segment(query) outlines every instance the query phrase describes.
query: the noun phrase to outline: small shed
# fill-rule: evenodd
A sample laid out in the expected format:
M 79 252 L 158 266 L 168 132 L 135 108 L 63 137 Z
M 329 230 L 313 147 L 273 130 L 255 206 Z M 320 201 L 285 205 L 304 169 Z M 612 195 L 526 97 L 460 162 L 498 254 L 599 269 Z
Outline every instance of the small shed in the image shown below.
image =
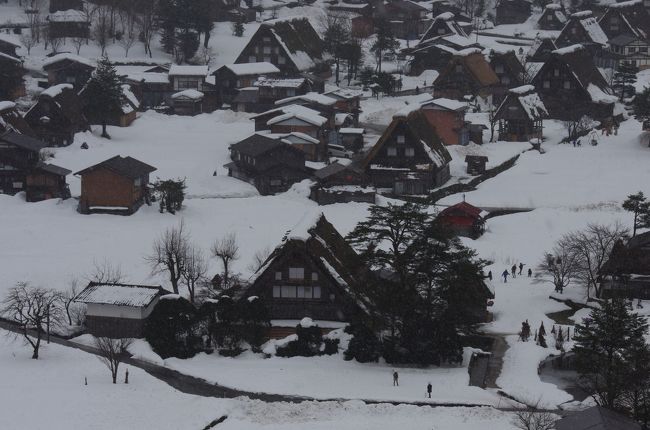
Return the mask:
M 75 298 L 75 302 L 87 305 L 85 324 L 88 332 L 95 336 L 115 338 L 135 338 L 142 337 L 145 322 L 162 296 L 169 293 L 160 286 L 154 286 L 112 283 L 102 283 L 90 282 L 86 288 Z
M 469 237 L 475 239 L 479 237 L 483 234 L 485 225 L 485 219 L 488 214 L 487 212 L 464 201 L 447 208 L 440 212 L 436 218 L 436 222 L 444 226 L 457 235 Z
M 203 102 L 204 94 L 198 90 L 188 89 L 176 93 L 172 95 L 173 112 L 177 115 L 188 116 L 194 116 L 203 112 Z
M 357 153 L 363 148 L 364 140 L 363 136 L 365 132 L 365 129 L 361 128 L 344 127 L 339 129 L 339 136 L 342 144 L 346 149 Z
M 555 430 L 641 430 L 642 426 L 625 416 L 600 406 L 594 406 L 582 411 L 571 414 L 557 421 L 555 425 Z
M 66 199 L 70 197 L 70 193 L 68 185 L 66 181 L 66 176 L 72 172 L 62 167 L 42 162 L 40 162 L 26 175 L 26 201 L 31 202 L 41 201 L 52 198 L 57 198 Z
M 465 161 L 467 164 L 467 173 L 474 176 L 483 174 L 486 170 L 486 164 L 488 160 L 488 156 L 474 155 L 468 155 L 465 157 Z

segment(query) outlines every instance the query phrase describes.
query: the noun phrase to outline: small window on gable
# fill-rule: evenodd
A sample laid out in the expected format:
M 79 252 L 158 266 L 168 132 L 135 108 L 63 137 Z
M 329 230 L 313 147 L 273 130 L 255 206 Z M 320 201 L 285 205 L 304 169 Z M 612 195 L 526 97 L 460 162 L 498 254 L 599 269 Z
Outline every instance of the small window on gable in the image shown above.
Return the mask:
M 271 41 L 270 37 L 263 37 L 263 42 L 267 43 Z
M 321 297 L 321 287 L 319 286 L 314 286 L 313 289 L 313 293 L 312 297 L 315 299 L 320 299 Z
M 282 280 L 282 272 L 280 271 L 276 271 L 275 276 L 275 280 Z
M 248 62 L 251 63 L 253 63 L 257 61 L 257 58 L 254 56 L 249 56 Z
M 405 143 L 405 136 L 403 135 L 398 135 L 397 138 L 397 142 L 398 144 L 402 144 Z
M 560 70 L 556 68 L 556 69 L 553 70 L 553 76 L 557 77 L 560 76 Z
M 548 89 L 550 88 L 550 81 L 546 80 L 544 81 L 543 82 L 543 88 Z
M 289 270 L 289 279 L 294 280 L 303 280 L 304 278 L 304 268 L 298 268 L 290 267 Z
M 408 157 L 413 157 L 415 156 L 415 152 L 414 148 L 410 147 L 409 147 L 405 149 L 405 155 Z
M 396 156 L 397 154 L 397 149 L 394 147 L 388 147 L 387 150 L 387 155 L 390 156 Z
M 276 298 L 280 298 L 281 296 L 281 286 L 273 286 L 273 297 Z
M 495 64 L 495 69 L 494 69 L 496 73 L 502 73 L 504 72 L 504 68 L 503 65 L 499 64 L 497 64 L 496 66 Z
M 462 72 L 463 70 L 463 66 L 461 64 L 457 64 L 455 67 L 455 72 Z
M 279 57 L 278 55 L 278 64 L 286 64 L 286 60 L 284 56 L 280 55 Z
M 316 272 L 312 272 L 311 280 L 313 281 L 317 281 L 318 279 L 318 273 Z
M 571 87 L 571 82 L 569 81 L 564 81 L 563 86 L 564 89 L 570 89 Z

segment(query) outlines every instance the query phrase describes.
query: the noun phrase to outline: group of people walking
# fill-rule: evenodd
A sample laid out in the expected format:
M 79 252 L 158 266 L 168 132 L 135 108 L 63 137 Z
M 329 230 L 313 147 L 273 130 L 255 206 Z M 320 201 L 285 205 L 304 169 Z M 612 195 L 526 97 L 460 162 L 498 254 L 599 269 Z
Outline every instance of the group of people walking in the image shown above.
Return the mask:
M 504 283 L 507 283 L 508 276 L 510 276 L 515 279 L 517 275 L 522 276 L 525 264 L 520 262 L 518 266 L 516 265 L 518 264 L 513 264 L 509 273 L 508 269 L 505 269 L 501 275 Z M 527 274 L 528 278 L 532 277 L 532 269 L 528 267 Z M 517 274 L 517 269 L 518 269 L 518 273 Z

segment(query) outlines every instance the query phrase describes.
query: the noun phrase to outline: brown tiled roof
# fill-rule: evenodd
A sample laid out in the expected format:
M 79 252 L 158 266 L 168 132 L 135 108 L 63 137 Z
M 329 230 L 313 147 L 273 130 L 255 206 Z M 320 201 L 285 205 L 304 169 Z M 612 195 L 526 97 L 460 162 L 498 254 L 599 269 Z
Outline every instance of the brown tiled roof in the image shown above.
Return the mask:
M 82 175 L 98 168 L 105 168 L 114 172 L 121 176 L 137 179 L 158 169 L 129 156 L 123 157 L 118 155 L 102 162 L 82 170 L 75 173 L 75 175 Z

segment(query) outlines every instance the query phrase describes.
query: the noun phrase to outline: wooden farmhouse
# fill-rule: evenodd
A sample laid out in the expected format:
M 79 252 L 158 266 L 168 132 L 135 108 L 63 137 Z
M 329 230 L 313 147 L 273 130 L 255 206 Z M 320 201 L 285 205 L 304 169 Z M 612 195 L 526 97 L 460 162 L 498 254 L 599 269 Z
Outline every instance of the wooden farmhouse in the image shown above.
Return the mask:
M 118 73 L 124 82 L 130 85 L 135 93 L 137 93 L 141 106 L 146 109 L 160 108 L 163 106 L 167 106 L 171 105 L 171 95 L 177 92 L 171 89 L 170 79 L 168 75 L 168 70 L 162 66 L 145 67 L 140 71 L 134 73 L 122 72 L 120 66 L 115 66 Z
M 369 152 L 361 164 L 373 185 L 377 188 L 387 188 L 397 195 L 418 195 L 425 194 L 433 188 L 441 186 L 450 179 L 449 164 L 451 157 L 434 129 L 420 109 L 408 112 L 398 112 L 373 148 Z
M 112 283 L 102 283 L 90 282 L 86 288 L 75 297 L 75 302 L 86 304 L 86 314 L 85 325 L 88 333 L 98 337 L 121 338 L 138 338 L 143 337 L 144 324 L 161 298 L 169 293 L 159 286 L 153 286 Z
M 373 17 L 376 22 L 383 19 L 388 21 L 394 35 L 398 38 L 411 40 L 418 39 L 426 30 L 431 22 L 428 18 L 428 9 L 418 3 L 408 0 L 392 0 L 385 2 L 376 2 L 373 12 Z
M 579 44 L 553 51 L 551 57 L 544 64 L 534 78 L 532 82 L 549 114 L 550 118 L 563 120 L 578 119 L 585 115 L 597 120 L 610 120 L 613 115 L 613 110 L 616 97 L 611 95 L 611 90 L 603 76 L 595 65 L 589 52 Z
M 211 74 L 215 80 L 215 86 L 218 93 L 220 102 L 228 105 L 232 104 L 240 89 L 253 87 L 254 84 L 262 77 L 274 78 L 279 76 L 280 71 L 277 67 L 270 63 L 260 62 L 262 63 L 255 63 L 231 64 L 222 66 Z
M 53 198 L 69 198 L 70 194 L 66 181 L 66 177 L 71 171 L 55 165 L 40 161 L 40 150 L 46 147 L 44 143 L 36 139 L 13 131 L 10 131 L 0 135 L 0 184 L 0 191 L 4 194 L 13 194 L 24 191 L 28 202 L 33 202 Z
M 650 232 L 635 235 L 626 241 L 620 241 L 614 246 L 608 259 L 601 270 L 600 274 L 601 298 L 621 297 L 630 298 L 638 298 L 646 300 L 650 298 Z
M 305 166 L 305 153 L 291 144 L 291 142 L 285 139 L 272 138 L 261 134 L 254 134 L 243 140 L 230 146 L 230 153 L 232 162 L 225 165 L 228 170 L 228 175 L 251 184 L 263 195 L 273 194 L 287 191 L 293 184 L 301 181 L 309 176 Z
M 411 55 L 409 66 L 408 74 L 412 76 L 419 76 L 426 70 L 432 70 L 441 71 L 445 69 L 454 57 L 466 55 L 473 53 L 480 52 L 480 46 L 473 40 L 468 37 L 454 34 L 453 35 L 443 36 L 421 41 L 417 46 L 410 50 L 404 50 Z
M 91 18 L 89 14 L 82 9 L 68 9 L 66 10 L 58 10 L 49 14 L 46 18 L 49 37 L 56 38 L 89 38 L 90 34 Z
M 499 140 L 508 141 L 528 141 L 532 139 L 542 139 L 542 123 L 549 115 L 542 101 L 532 85 L 525 85 L 520 87 L 510 89 L 508 94 L 495 113 L 495 120 L 498 121 Z
M 542 14 L 538 20 L 537 23 L 538 28 L 544 30 L 562 30 L 565 25 L 566 25 L 567 19 L 566 15 L 561 4 L 555 3 L 550 3 L 545 6 Z
M 16 50 L 19 46 L 10 39 L 0 35 L 0 100 L 14 100 L 26 95 L 26 90 L 23 77 L 24 73 L 23 62 L 21 58 L 16 54 Z
M 131 157 L 116 156 L 75 173 L 75 176 L 81 176 L 81 195 L 79 201 L 79 212 L 86 214 L 93 213 L 111 213 L 127 215 L 134 214 L 142 204 L 150 201 L 149 182 L 149 176 L 156 168 Z
M 24 117 L 31 128 L 41 140 L 54 147 L 68 146 L 73 142 L 75 133 L 89 130 L 89 124 L 83 112 L 83 104 L 81 99 L 73 88 L 73 84 L 59 84 L 46 89 L 39 95 L 38 100 L 27 112 Z
M 617 57 L 619 64 L 624 63 L 630 64 L 643 70 L 650 67 L 650 44 L 648 40 L 650 36 L 650 15 L 641 0 L 632 0 L 619 3 L 611 4 L 600 19 L 599 24 L 609 39 L 610 48 Z
M 363 147 L 364 143 L 364 138 L 365 128 L 343 127 L 338 130 L 339 143 L 347 150 L 357 153 L 361 151 Z
M 434 17 L 434 18 L 430 25 L 423 35 L 420 41 L 421 42 L 443 36 L 457 35 L 459 36 L 468 37 L 464 30 L 456 20 L 456 18 L 454 14 L 450 12 L 444 12 Z
M 332 120 L 322 116 L 320 112 L 302 105 L 294 104 L 281 106 L 266 112 L 251 117 L 255 122 L 255 131 L 270 130 L 271 133 L 278 134 L 288 134 L 292 133 L 295 135 L 299 133 L 296 137 L 301 137 L 302 142 L 297 142 L 293 144 L 304 152 L 307 160 L 312 161 L 319 161 L 325 157 L 327 146 L 333 126 Z
M 359 114 L 361 113 L 361 97 L 364 93 L 362 91 L 339 88 L 335 90 L 326 92 L 325 95 L 336 100 L 334 107 L 337 112 L 347 113 L 353 116 L 353 125 L 358 125 Z
M 319 36 L 306 17 L 295 17 L 284 19 L 279 19 L 263 22 L 234 62 L 238 64 L 245 63 L 258 63 L 262 62 L 271 63 L 279 69 L 283 75 L 291 77 L 299 76 L 302 72 L 318 71 L 323 62 L 323 43 Z
M 79 10 L 83 10 L 83 0 L 49 0 L 49 13 L 53 13 L 57 11 L 63 11 L 71 9 Z
M 483 234 L 485 227 L 485 218 L 488 214 L 487 212 L 464 201 L 448 207 L 438 214 L 435 221 L 446 228 L 450 231 L 459 236 L 465 236 L 475 239 L 479 237 Z
M 469 144 L 470 138 L 468 123 L 465 119 L 465 115 L 468 109 L 467 104 L 456 100 L 440 98 L 422 102 L 421 107 L 422 111 L 430 125 L 434 128 L 436 133 L 444 145 L 465 145 Z
M 194 116 L 203 113 L 203 109 L 204 93 L 193 89 L 187 89 L 175 93 L 171 96 L 172 102 L 173 113 L 177 115 L 188 116 Z
M 497 0 L 495 7 L 495 22 L 497 25 L 510 24 L 516 24 L 523 23 L 531 16 L 532 6 L 530 1 L 526 0 Z
M 435 93 L 437 96 L 459 100 L 463 100 L 466 95 L 479 96 L 485 98 L 491 96 L 496 88 L 499 84 L 499 79 L 482 53 L 470 49 L 461 55 L 454 56 L 447 66 L 442 70 L 440 74 L 433 83 Z
M 61 53 L 48 58 L 43 63 L 43 69 L 47 74 L 48 78 L 48 82 L 50 86 L 61 84 L 72 84 L 78 91 L 87 83 L 96 67 L 94 62 L 85 58 L 69 53 Z
M 493 93 L 494 97 L 493 103 L 497 104 L 504 98 L 507 93 L 509 88 L 521 86 L 525 75 L 525 71 L 524 67 L 514 51 L 500 52 L 491 51 L 489 55 L 489 63 L 492 69 L 499 79 L 499 83 L 495 88 Z
M 310 199 L 314 200 L 320 205 L 324 205 L 336 203 L 361 202 L 375 204 L 376 190 L 374 187 L 370 186 L 369 179 L 363 171 L 356 167 L 351 165 L 345 166 L 336 161 L 313 173 L 316 183 L 311 187 Z
M 577 44 L 583 45 L 592 56 L 597 67 L 613 67 L 616 62 L 613 55 L 609 51 L 607 47 L 609 39 L 590 10 L 575 13 L 570 16 L 566 24 L 556 39 L 555 44 L 560 48 L 568 47 Z
M 281 243 L 251 278 L 248 285 L 237 294 L 241 297 L 257 296 L 263 299 L 268 308 L 272 326 L 271 337 L 275 337 L 273 329 L 295 327 L 298 321 L 305 317 L 313 318 L 321 327 L 339 327 L 371 312 L 371 305 L 363 290 L 363 281 L 366 271 L 358 255 L 323 215 L 305 217 L 293 228 L 287 232 Z
M 252 87 L 240 88 L 233 100 L 232 105 L 233 110 L 243 112 L 261 113 L 274 108 L 276 101 L 290 97 L 307 93 L 311 91 L 311 82 L 305 78 L 273 78 L 261 77 L 254 82 Z

